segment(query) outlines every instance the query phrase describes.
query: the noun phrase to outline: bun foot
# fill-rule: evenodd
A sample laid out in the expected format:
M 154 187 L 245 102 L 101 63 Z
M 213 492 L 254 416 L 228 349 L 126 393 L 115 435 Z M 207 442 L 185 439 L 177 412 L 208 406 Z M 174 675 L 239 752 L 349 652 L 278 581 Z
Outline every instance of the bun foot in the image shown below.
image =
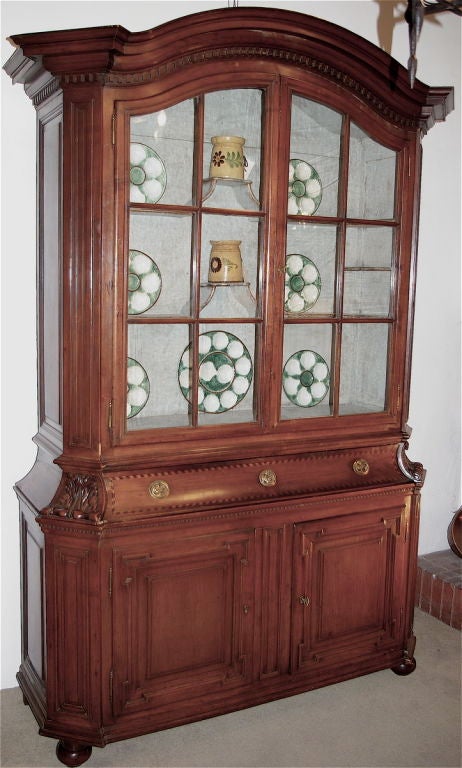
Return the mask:
M 396 674 L 402 676 L 409 675 L 415 670 L 416 666 L 416 662 L 415 658 L 404 657 L 398 665 L 394 667 L 392 667 L 392 671 Z
M 65 765 L 70 767 L 79 766 L 88 760 L 92 752 L 92 746 L 70 741 L 62 741 L 60 740 L 57 745 L 56 750 L 57 757 Z

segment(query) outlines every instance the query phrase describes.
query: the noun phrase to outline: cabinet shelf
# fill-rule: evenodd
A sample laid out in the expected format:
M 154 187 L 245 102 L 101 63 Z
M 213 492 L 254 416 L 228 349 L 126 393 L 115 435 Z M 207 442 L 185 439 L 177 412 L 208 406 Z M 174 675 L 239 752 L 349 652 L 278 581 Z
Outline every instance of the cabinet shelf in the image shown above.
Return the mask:
M 244 191 L 249 201 L 259 209 L 260 207 L 260 202 L 253 192 L 252 186 L 253 182 L 243 179 L 228 179 L 215 177 L 213 178 L 203 178 L 203 184 L 205 188 L 202 200 L 202 204 L 211 198 L 218 187 L 228 188 L 233 191 L 234 195 L 238 196 L 241 191 Z

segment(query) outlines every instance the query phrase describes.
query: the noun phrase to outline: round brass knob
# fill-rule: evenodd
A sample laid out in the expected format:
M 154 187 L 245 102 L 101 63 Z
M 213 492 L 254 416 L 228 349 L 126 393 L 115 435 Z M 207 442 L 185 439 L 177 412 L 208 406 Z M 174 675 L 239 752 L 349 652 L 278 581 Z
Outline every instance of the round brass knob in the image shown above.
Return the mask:
M 162 480 L 158 480 L 153 482 L 149 486 L 148 491 L 150 496 L 156 499 L 161 499 L 167 497 L 170 493 L 170 488 L 167 482 Z
M 277 478 L 276 474 L 273 470 L 269 469 L 265 469 L 260 472 L 258 477 L 259 481 L 262 486 L 267 487 L 275 486 L 277 482 Z
M 368 462 L 364 459 L 356 459 L 353 464 L 353 470 L 356 474 L 361 475 L 368 475 L 370 468 Z

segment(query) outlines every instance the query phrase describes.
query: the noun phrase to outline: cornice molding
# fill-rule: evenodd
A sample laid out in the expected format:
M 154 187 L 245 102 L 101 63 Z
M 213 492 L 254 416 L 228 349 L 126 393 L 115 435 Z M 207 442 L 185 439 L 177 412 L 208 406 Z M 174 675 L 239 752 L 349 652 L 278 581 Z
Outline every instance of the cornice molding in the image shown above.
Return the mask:
M 54 77 L 50 80 L 49 80 L 33 95 L 32 100 L 34 107 L 38 107 L 51 96 L 57 93 L 61 90 L 61 84 L 59 78 Z
M 402 128 L 414 129 L 426 126 L 428 120 L 413 118 L 399 113 L 366 86 L 345 72 L 317 58 L 276 47 L 242 46 L 225 46 L 181 56 L 165 64 L 137 72 L 120 72 L 112 71 L 101 73 L 93 72 L 64 74 L 62 80 L 65 85 L 96 82 L 106 86 L 131 86 L 157 81 L 187 67 L 215 60 L 237 59 L 241 58 L 272 59 L 308 69 L 321 76 L 352 92 L 384 118 Z
M 11 41 L 19 47 L 5 67 L 15 82 L 27 82 L 35 66 L 57 77 L 64 87 L 91 83 L 108 87 L 121 87 L 152 83 L 178 71 L 202 64 L 233 59 L 259 59 L 304 68 L 348 91 L 389 122 L 403 129 L 427 131 L 435 121 L 442 120 L 453 107 L 452 88 L 432 88 L 416 80 L 413 89 L 409 85 L 406 69 L 370 41 L 333 23 L 298 12 L 265 8 L 233 8 L 212 10 L 176 19 L 151 30 L 133 33 L 119 26 L 90 28 L 31 34 L 15 35 Z
M 47 71 L 44 67 L 40 56 L 29 57 L 25 56 L 19 47 L 6 63 L 3 68 L 11 78 L 14 84 L 19 83 L 23 84 L 26 93 L 29 97 L 36 108 L 39 106 L 51 96 L 59 92 L 61 88 L 61 83 L 60 78 Z

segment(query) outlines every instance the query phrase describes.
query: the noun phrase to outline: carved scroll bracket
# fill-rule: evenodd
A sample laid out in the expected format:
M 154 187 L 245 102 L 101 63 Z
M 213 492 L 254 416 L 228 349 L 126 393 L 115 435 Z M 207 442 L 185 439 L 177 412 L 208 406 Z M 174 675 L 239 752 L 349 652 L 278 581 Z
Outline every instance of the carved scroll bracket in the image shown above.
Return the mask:
M 78 520 L 86 520 L 93 523 L 100 523 L 103 519 L 105 507 L 105 493 L 102 481 L 96 475 L 72 474 L 65 473 L 55 496 L 50 505 L 42 511 L 42 515 Z
M 421 463 L 411 461 L 405 453 L 409 446 L 408 442 L 404 442 L 399 444 L 397 451 L 397 462 L 400 470 L 404 476 L 420 487 L 423 485 L 425 479 L 426 471 Z

